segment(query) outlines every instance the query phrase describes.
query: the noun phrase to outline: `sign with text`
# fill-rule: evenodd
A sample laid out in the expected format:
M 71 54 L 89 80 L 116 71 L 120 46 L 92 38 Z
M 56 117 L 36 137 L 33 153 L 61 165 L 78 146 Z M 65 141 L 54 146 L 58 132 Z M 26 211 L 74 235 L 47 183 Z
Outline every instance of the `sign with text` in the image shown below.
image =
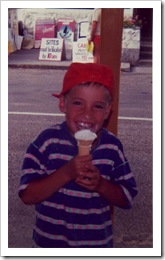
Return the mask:
M 72 45 L 74 38 L 75 22 L 73 19 L 67 18 L 59 18 L 57 21 L 57 38 L 61 38 L 64 39 L 65 47 L 67 49 L 72 49 Z
M 44 38 L 55 38 L 55 20 L 53 19 L 48 19 L 44 18 L 46 19 L 38 19 L 36 20 L 35 29 L 35 48 L 39 48 L 41 44 L 41 39 Z
M 80 39 L 76 42 L 73 42 L 73 62 L 85 62 L 83 63 L 88 62 L 88 63 L 91 62 L 92 64 L 93 60 L 93 53 L 87 51 L 86 46 L 87 48 L 87 39 Z
M 63 49 L 63 39 L 51 38 L 42 38 L 40 50 L 39 56 L 39 60 L 44 60 L 57 61 L 61 61 L 62 57 Z

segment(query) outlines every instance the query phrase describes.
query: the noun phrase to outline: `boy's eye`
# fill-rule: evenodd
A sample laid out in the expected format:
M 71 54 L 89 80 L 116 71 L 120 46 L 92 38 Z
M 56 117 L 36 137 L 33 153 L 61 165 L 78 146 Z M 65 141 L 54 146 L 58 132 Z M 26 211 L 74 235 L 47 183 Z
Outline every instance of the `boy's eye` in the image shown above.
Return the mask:
M 73 103 L 72 104 L 76 106 L 81 106 L 82 104 L 82 102 L 77 100 L 78 101 L 73 101 Z
M 101 104 L 96 104 L 95 107 L 97 109 L 104 109 L 104 106 Z

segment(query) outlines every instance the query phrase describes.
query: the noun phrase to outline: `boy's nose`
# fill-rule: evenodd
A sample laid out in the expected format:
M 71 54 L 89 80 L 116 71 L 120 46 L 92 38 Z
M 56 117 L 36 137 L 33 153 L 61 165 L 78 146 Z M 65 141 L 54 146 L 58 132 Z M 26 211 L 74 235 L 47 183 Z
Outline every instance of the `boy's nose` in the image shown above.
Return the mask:
M 84 109 L 84 110 L 83 114 L 85 119 L 89 119 L 88 120 L 92 118 L 93 116 L 93 112 L 91 108 L 87 107 Z

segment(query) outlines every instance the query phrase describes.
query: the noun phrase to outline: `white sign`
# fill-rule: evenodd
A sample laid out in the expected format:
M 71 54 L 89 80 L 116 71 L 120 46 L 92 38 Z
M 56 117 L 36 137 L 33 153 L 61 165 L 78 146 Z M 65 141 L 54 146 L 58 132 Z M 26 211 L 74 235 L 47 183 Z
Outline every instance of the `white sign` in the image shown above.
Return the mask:
M 88 39 L 80 39 L 76 42 L 73 42 L 73 62 L 81 62 L 88 63 L 86 62 L 90 63 L 89 62 L 93 63 L 93 53 L 87 51 L 86 47 L 88 43 L 87 40 Z
M 61 61 L 63 49 L 63 39 L 51 38 L 42 38 L 41 43 L 40 51 L 39 56 L 39 60 L 46 60 L 57 61 Z

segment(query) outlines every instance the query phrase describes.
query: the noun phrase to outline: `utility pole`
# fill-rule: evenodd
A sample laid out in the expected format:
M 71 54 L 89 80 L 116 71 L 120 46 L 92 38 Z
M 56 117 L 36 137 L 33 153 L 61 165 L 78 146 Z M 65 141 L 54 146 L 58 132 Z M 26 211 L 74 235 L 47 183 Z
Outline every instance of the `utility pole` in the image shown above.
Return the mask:
M 100 59 L 100 63 L 108 65 L 113 69 L 114 73 L 114 88 L 113 107 L 113 111 L 110 117 L 107 122 L 106 127 L 107 129 L 116 135 L 117 135 L 118 127 L 118 114 L 119 92 L 120 79 L 121 61 L 121 55 L 122 41 L 123 19 L 123 9 L 121 8 L 103 8 L 101 11 L 101 44 Z

